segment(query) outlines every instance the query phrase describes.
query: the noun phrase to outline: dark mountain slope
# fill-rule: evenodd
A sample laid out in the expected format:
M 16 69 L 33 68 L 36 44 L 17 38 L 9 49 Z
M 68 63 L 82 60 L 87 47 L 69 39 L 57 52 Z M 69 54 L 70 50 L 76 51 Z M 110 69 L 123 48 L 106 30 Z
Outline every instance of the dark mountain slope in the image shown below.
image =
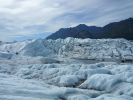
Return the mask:
M 133 18 L 129 18 L 129 19 L 118 22 L 115 22 L 107 25 L 103 27 L 104 33 L 105 38 L 125 38 L 131 40 L 133 40 Z
M 56 32 L 51 35 L 46 38 L 48 39 L 56 39 L 61 38 L 63 39 L 68 37 L 81 38 L 89 38 L 96 39 L 100 38 L 98 39 L 103 38 L 123 38 L 133 40 L 133 18 L 131 18 L 118 22 L 111 23 L 103 27 L 90 26 L 84 25 L 86 24 L 81 24 L 75 27 L 71 28 L 62 28 Z

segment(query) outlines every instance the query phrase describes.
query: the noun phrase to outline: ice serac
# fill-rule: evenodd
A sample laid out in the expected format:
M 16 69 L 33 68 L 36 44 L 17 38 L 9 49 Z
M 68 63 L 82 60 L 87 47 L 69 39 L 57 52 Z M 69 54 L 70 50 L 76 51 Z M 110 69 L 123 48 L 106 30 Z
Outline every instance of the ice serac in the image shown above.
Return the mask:
M 52 49 L 50 49 L 46 44 L 45 46 L 44 40 L 38 40 L 40 39 L 36 40 L 30 43 L 24 47 L 21 53 L 24 55 L 29 56 L 34 56 L 32 57 L 39 56 L 46 56 L 44 57 L 49 56 L 53 54 L 54 54 Z
M 128 41 L 124 39 L 112 40 L 114 39 L 102 40 L 101 40 L 83 39 L 85 40 L 80 39 L 68 38 L 64 40 L 63 39 L 53 40 L 38 40 L 31 43 L 27 45 L 26 46 L 22 51 L 25 55 L 34 56 L 49 56 L 54 55 L 55 57 L 55 53 L 58 56 L 80 59 L 86 59 L 103 60 L 128 60 L 126 61 L 131 60 L 133 59 L 133 43 Z
M 132 61 L 133 59 L 133 42 L 123 39 L 83 39 L 71 38 L 67 38 L 65 39 L 49 40 L 45 40 L 41 39 L 29 41 L 6 44 L 2 44 L 0 47 L 0 51 L 3 52 L 5 52 L 13 54 L 13 56 L 17 57 L 22 56 L 28 56 L 35 57 L 39 56 L 48 57 L 61 57 L 79 59 L 84 59 L 105 61 L 117 61 L 115 60 L 124 61 Z

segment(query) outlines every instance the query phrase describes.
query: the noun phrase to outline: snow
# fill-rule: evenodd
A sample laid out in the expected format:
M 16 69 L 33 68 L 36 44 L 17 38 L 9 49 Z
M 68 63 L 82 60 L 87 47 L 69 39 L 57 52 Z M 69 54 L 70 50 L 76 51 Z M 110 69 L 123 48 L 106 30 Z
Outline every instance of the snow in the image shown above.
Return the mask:
M 82 39 L 66 38 L 68 39 L 46 40 L 40 39 L 20 42 L 10 43 L 2 43 L 0 46 L 0 100 L 133 100 L 133 42 L 123 39 Z

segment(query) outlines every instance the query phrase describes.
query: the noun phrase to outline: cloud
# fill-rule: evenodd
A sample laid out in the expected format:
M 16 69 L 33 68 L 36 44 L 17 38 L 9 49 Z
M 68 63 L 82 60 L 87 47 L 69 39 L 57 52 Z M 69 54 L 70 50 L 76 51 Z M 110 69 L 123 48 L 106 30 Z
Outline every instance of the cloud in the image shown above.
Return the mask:
M 74 26 L 81 23 L 84 23 L 88 25 L 95 25 L 102 26 L 109 23 L 110 22 L 121 20 L 129 17 L 133 17 L 133 12 L 132 14 L 133 8 L 133 0 L 70 0 L 72 1 L 64 0 L 0 0 L 0 36 L 1 34 L 0 40 L 4 40 L 8 41 L 13 39 L 15 39 L 11 37 L 20 36 L 29 36 L 33 34 L 38 34 L 43 33 L 47 35 L 47 33 L 51 32 L 51 33 L 57 30 L 62 27 L 67 27 Z

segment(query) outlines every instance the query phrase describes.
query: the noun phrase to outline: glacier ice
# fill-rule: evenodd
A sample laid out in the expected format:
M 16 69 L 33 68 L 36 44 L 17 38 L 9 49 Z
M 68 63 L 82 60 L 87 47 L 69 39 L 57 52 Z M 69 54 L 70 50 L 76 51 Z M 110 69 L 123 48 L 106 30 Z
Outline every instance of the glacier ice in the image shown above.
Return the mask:
M 66 38 L 68 39 L 46 40 L 42 39 L 11 43 L 2 43 L 0 46 L 0 100 L 133 100 L 133 42 L 123 39 L 86 39 Z

